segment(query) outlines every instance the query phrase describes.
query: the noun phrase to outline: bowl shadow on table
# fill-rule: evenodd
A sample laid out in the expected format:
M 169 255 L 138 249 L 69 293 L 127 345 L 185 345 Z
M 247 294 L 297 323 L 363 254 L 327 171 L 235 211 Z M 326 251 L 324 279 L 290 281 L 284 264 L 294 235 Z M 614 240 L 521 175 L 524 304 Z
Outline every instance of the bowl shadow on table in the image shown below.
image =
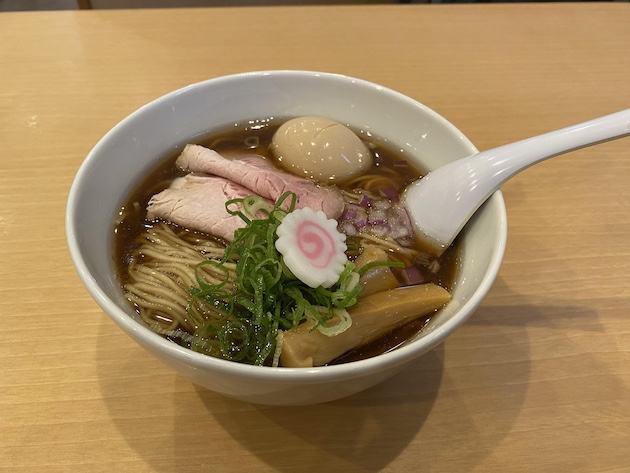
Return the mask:
M 99 380 L 103 397 L 115 425 L 131 448 L 158 472 L 216 471 L 217 458 L 235 468 L 240 464 L 265 464 L 275 471 L 320 472 L 322 468 L 332 471 L 385 471 L 413 442 L 415 454 L 422 455 L 423 471 L 432 472 L 452 463 L 456 471 L 469 471 L 482 462 L 506 436 L 518 416 L 527 392 L 530 367 L 530 345 L 525 324 L 554 326 L 545 301 L 529 302 L 526 296 L 511 293 L 500 278 L 492 289 L 511 300 L 508 314 L 506 307 L 484 304 L 458 332 L 405 370 L 379 385 L 348 398 L 315 406 L 297 407 L 258 406 L 230 399 L 199 387 L 172 373 L 135 345 L 119 338 L 124 336 L 105 318 L 98 348 Z M 491 373 L 492 364 L 468 362 L 469 356 L 459 351 L 460 341 L 476 331 L 483 327 L 483 346 L 492 346 L 509 353 L 514 362 L 510 369 Z M 467 394 L 489 377 L 503 406 L 499 411 L 487 400 L 481 403 L 467 398 Z M 226 457 L 238 445 L 244 449 L 240 459 Z M 488 415 L 493 415 L 491 431 L 485 431 L 483 426 Z M 453 452 L 465 452 L 453 464 Z M 122 393 L 135 393 L 122 399 Z
M 440 346 L 424 356 L 413 366 L 372 388 L 341 400 L 310 406 L 285 407 L 250 405 L 217 396 L 202 388 L 196 387 L 197 394 L 212 416 L 234 440 L 276 471 L 296 471 L 307 472 L 336 471 L 352 472 L 357 471 L 374 472 L 382 470 L 404 450 L 422 428 L 431 412 L 437 396 L 443 373 L 443 347 Z M 244 408 L 247 412 L 247 416 L 233 416 L 234 412 L 241 412 Z M 261 426 L 264 426 L 265 435 L 261 435 Z M 218 400 L 223 407 L 216 409 Z
M 533 299 L 529 295 L 516 293 L 499 276 L 488 299 L 462 328 L 442 345 L 420 358 L 413 366 L 378 386 L 343 400 L 307 408 L 250 406 L 247 417 L 232 415 L 243 409 L 243 404 L 226 399 L 219 400 L 224 409 L 217 409 L 217 396 L 200 388 L 195 389 L 210 413 L 233 438 L 276 471 L 320 472 L 324 466 L 331 471 L 384 471 L 413 442 L 415 455 L 421 455 L 422 471 L 472 471 L 503 442 L 520 415 L 527 396 L 532 362 L 530 337 L 531 329 L 553 331 L 555 339 L 568 324 L 579 324 L 580 330 L 602 332 L 595 309 L 544 296 Z M 260 424 L 267 424 L 267 436 L 260 435 Z M 495 302 L 508 299 L 506 306 Z
M 430 414 L 439 391 L 443 370 L 444 347 L 438 347 L 421 358 L 413 366 L 372 388 L 341 400 L 311 406 L 285 407 L 255 405 L 231 399 L 195 385 L 164 367 L 135 345 L 126 344 L 128 348 L 120 350 L 119 343 L 111 340 L 116 333 L 106 319 L 98 349 L 98 373 L 102 396 L 114 423 L 131 449 L 156 471 L 165 472 L 240 471 L 248 465 L 257 471 L 315 472 L 328 471 L 381 471 L 405 449 L 421 429 Z M 233 458 L 228 456 L 235 449 L 242 449 Z M 147 386 L 148 372 L 152 384 Z
M 527 330 L 519 331 L 517 343 L 507 339 L 501 326 L 488 326 L 486 332 L 491 345 L 505 347 L 520 361 L 513 366 L 508 377 L 492 381 L 510 390 L 509 402 L 494 420 L 491 435 L 479 428 L 488 419 L 488 412 L 477 412 L 461 391 L 461 382 L 457 380 L 459 370 L 466 371 L 466 377 L 482 379 L 487 376 L 487 365 L 458 367 L 460 360 L 450 361 L 449 340 L 423 356 L 409 368 L 377 386 L 345 399 L 311 407 L 284 407 L 252 406 L 247 409 L 248 416 L 233 416 L 234 412 L 242 411 L 244 403 L 223 398 L 219 399 L 223 409 L 217 409 L 217 396 L 201 388 L 196 388 L 199 397 L 216 420 L 233 438 L 276 471 L 318 472 L 323 471 L 366 472 L 391 471 L 388 467 L 413 442 L 415 451 L 414 458 L 404 460 L 414 469 L 421 463 L 423 472 L 445 471 L 445 465 L 452 465 L 454 471 L 470 471 L 482 462 L 506 436 L 518 415 L 527 391 L 530 363 Z M 472 316 L 477 322 L 486 325 L 486 318 L 494 319 L 505 307 L 482 307 Z M 525 304 L 510 308 L 529 315 L 530 320 L 537 320 L 537 307 Z M 267 436 L 260 436 L 260 422 L 268 424 Z
M 531 362 L 528 326 L 561 329 L 563 314 L 597 318 L 583 308 L 564 306 L 555 300 L 537 300 L 515 293 L 499 278 L 487 300 L 465 325 L 443 344 L 426 354 L 405 370 L 379 385 L 348 398 L 315 406 L 297 407 L 258 406 L 230 399 L 196 386 L 171 372 L 130 342 L 122 353 L 112 334 L 122 335 L 104 318 L 103 336 L 99 338 L 99 379 L 104 400 L 115 424 L 131 448 L 159 472 L 215 471 L 217 457 L 236 468 L 245 458 L 224 459 L 230 448 L 243 447 L 254 464 L 264 463 L 275 471 L 319 472 L 324 470 L 350 472 L 359 471 L 370 472 L 385 471 L 413 442 L 415 455 L 422 455 L 423 472 L 444 471 L 445 465 L 452 465 L 455 471 L 470 471 L 480 464 L 505 438 L 518 416 L 527 394 Z M 491 382 L 494 399 L 473 399 L 466 395 Z M 499 369 L 486 359 L 495 355 L 509 357 L 510 369 Z M 480 363 L 470 356 L 471 337 L 479 337 Z M 121 406 L 121 392 L 137 392 Z M 495 305 L 494 301 L 508 297 L 510 306 Z M 153 384 L 146 386 L 147 371 L 160 374 L 150 378 Z M 166 418 L 154 414 L 164 405 Z M 216 451 L 216 444 L 227 451 Z M 483 350 L 494 350 L 491 355 Z M 170 453 L 166 462 L 165 451 Z

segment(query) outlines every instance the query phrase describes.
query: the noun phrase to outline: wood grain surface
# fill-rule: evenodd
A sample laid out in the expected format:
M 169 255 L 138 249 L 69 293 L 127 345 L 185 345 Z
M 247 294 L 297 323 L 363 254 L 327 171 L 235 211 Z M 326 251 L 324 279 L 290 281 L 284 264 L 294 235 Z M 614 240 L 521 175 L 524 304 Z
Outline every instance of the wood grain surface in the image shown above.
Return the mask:
M 449 119 L 481 149 L 491 147 L 630 107 L 630 5 L 622 2 L 468 5 L 319 6 L 8 13 L 0 14 L 0 322 L 0 471 L 22 472 L 449 472 L 630 472 L 630 137 L 553 159 L 522 173 L 503 187 L 509 218 L 508 246 L 501 272 L 487 299 L 469 322 L 410 369 L 372 389 L 341 401 L 305 408 L 262 407 L 234 401 L 192 385 L 149 356 L 120 331 L 93 302 L 74 271 L 65 243 L 64 214 L 69 186 L 84 157 L 103 134 L 133 110 L 163 94 L 190 83 L 230 73 L 267 69 L 308 69 L 346 74 L 373 81 L 414 97 Z

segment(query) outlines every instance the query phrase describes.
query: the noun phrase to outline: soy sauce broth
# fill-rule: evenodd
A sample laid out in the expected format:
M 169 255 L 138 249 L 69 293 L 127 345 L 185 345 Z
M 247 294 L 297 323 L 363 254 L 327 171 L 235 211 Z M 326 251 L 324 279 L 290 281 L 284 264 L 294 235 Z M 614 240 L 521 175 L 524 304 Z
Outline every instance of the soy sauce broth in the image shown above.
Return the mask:
M 114 250 L 118 276 L 122 285 L 128 281 L 128 266 L 138 245 L 138 237 L 154 224 L 146 219 L 146 207 L 151 197 L 168 187 L 172 180 L 186 174 L 175 167 L 175 162 L 184 146 L 182 146 L 165 157 L 156 168 L 152 171 L 138 184 L 122 207 L 115 231 Z M 244 125 L 232 126 L 197 137 L 189 142 L 213 149 L 227 158 L 245 154 L 256 154 L 274 162 L 273 156 L 270 151 L 271 138 L 282 122 L 272 119 L 250 120 Z M 375 174 L 384 173 L 388 168 L 396 171 L 396 186 L 401 190 L 421 176 L 420 172 L 400 153 L 392 149 L 386 141 L 360 132 L 357 134 L 367 143 L 375 158 L 375 164 L 369 172 Z M 329 364 L 337 364 L 372 357 L 399 347 L 424 328 L 433 316 L 421 317 L 395 329 L 381 338 L 342 356 Z M 452 291 L 457 271 L 459 257 L 458 240 L 439 257 L 439 271 L 424 273 L 425 282 L 432 282 Z M 414 247 L 421 252 L 428 253 L 428 248 L 419 247 L 417 243 Z

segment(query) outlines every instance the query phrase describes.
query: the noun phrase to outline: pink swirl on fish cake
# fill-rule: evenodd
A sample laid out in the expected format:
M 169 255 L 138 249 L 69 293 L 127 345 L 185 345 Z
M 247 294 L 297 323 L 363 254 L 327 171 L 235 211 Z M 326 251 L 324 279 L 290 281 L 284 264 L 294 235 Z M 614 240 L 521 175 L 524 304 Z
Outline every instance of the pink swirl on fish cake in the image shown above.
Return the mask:
M 328 267 L 336 251 L 335 243 L 327 230 L 316 223 L 311 221 L 303 221 L 298 226 L 296 230 L 296 239 L 298 247 L 303 254 L 309 259 L 314 267 L 321 268 Z

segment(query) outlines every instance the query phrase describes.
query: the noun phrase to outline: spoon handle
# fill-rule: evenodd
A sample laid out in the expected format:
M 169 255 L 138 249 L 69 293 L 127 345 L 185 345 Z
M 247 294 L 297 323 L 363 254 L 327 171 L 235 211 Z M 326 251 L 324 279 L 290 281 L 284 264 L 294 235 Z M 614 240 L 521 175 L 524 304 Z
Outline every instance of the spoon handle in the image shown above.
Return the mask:
M 533 165 L 547 159 L 578 149 L 621 137 L 630 134 L 630 108 L 622 111 L 561 129 L 478 153 L 447 164 L 431 172 L 407 188 L 405 195 L 405 203 L 419 237 L 438 249 L 448 247 L 466 223 L 483 202 L 505 182 L 516 174 Z

